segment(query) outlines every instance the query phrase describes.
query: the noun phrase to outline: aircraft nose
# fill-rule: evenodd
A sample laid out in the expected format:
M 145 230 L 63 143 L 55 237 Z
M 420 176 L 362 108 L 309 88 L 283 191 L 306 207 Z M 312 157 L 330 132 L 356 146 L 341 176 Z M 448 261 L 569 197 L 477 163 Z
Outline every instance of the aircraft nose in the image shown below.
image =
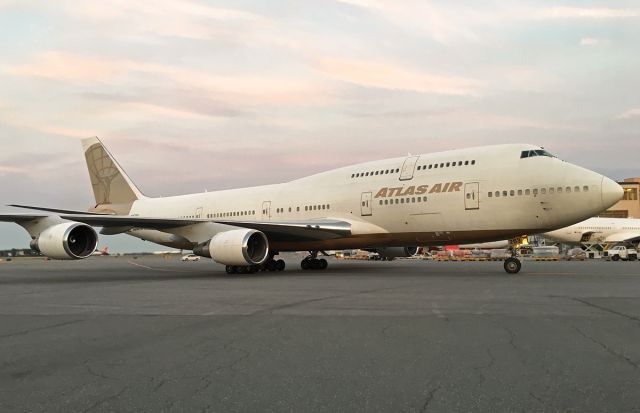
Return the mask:
M 603 176 L 602 181 L 601 187 L 602 191 L 602 202 L 604 208 L 609 208 L 622 199 L 624 191 L 622 187 L 614 181 L 608 178 Z

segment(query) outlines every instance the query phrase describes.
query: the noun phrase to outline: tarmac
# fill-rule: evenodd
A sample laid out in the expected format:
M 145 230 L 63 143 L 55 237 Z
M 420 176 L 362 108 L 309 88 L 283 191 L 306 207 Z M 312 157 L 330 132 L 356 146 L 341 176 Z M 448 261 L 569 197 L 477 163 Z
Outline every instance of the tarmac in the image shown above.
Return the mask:
M 159 257 L 95 257 L 75 263 L 27 259 L 0 263 L 0 412 L 502 412 L 640 412 L 640 262 L 525 262 L 520 275 L 506 275 L 500 262 L 437 262 L 401 259 L 391 262 L 338 261 L 331 259 L 327 271 L 300 271 L 298 255 L 287 256 L 288 271 L 227 276 L 223 267 L 208 260 L 187 262 Z

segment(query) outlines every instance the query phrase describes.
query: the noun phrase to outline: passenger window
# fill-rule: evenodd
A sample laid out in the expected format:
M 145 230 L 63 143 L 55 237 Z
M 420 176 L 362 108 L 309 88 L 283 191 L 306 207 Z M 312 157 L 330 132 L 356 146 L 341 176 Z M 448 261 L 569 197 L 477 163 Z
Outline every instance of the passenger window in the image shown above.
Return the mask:
M 418 197 L 417 200 L 417 202 L 421 202 L 422 198 L 420 197 Z
M 510 190 L 510 196 L 515 196 L 515 190 Z
M 495 194 L 496 197 L 499 197 L 500 196 L 500 192 L 498 191 L 496 191 Z
M 464 165 L 467 166 L 469 165 L 469 161 L 465 161 Z
M 396 198 L 395 200 L 395 204 L 399 204 L 399 199 Z
M 400 201 L 402 203 L 404 203 L 404 198 L 401 198 Z
M 525 191 L 525 195 L 530 195 L 531 193 L 530 189 L 526 189 Z
M 434 164 L 434 168 L 438 168 L 438 164 Z
M 533 190 L 533 194 L 535 197 L 538 193 L 538 190 L 539 189 L 535 188 Z
M 584 192 L 588 192 L 589 191 L 589 187 L 588 186 L 584 186 L 583 189 Z
M 440 163 L 440 168 L 443 168 L 444 167 L 444 163 Z
M 472 160 L 471 163 L 471 165 L 475 165 L 476 161 L 474 160 Z
M 325 210 L 326 209 L 326 205 L 322 205 L 322 209 Z
M 563 192 L 563 188 L 562 187 L 558 187 L 557 189 L 557 193 L 561 193 Z
M 467 193 L 466 196 L 467 199 L 471 199 L 471 194 L 469 193 Z
M 521 196 L 523 195 L 523 192 L 520 188 L 518 191 L 518 195 Z
M 566 187 L 566 193 L 570 193 L 571 191 L 571 187 Z
M 508 196 L 508 192 L 506 191 L 502 191 L 502 195 L 503 197 L 507 197 Z
M 579 186 L 575 186 L 574 189 L 575 192 L 580 192 L 580 188 Z
M 541 194 L 546 194 L 546 188 L 542 188 L 541 190 Z
M 428 167 L 428 169 L 432 169 L 432 165 L 430 164 Z
M 412 203 L 415 203 L 416 201 L 415 197 L 412 198 Z
M 422 168 L 423 167 L 419 166 L 418 165 L 417 170 L 421 170 Z
M 449 167 L 450 166 L 450 162 L 447 162 L 446 165 L 446 167 Z
M 389 201 L 388 203 L 388 200 L 386 200 L 384 201 L 385 205 L 388 205 Z
M 396 169 L 395 172 L 397 173 L 401 170 L 398 169 Z
M 383 205 L 383 201 L 381 199 L 379 202 L 379 205 Z
M 555 190 L 554 188 L 549 188 L 549 192 L 550 194 L 554 194 Z
M 492 192 L 488 192 L 488 197 L 492 197 L 493 195 L 493 193 Z

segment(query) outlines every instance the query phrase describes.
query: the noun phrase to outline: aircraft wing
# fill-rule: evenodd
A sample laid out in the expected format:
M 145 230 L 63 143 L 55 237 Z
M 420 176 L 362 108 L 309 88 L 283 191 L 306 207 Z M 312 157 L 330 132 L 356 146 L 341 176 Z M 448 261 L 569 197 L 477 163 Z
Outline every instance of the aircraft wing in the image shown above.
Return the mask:
M 0 213 L 0 222 L 10 222 L 19 223 L 31 221 L 36 219 L 45 217 L 47 215 L 39 214 L 22 213 L 14 214 Z
M 630 232 L 624 231 L 626 232 L 619 232 L 608 236 L 605 240 L 605 242 L 634 242 L 640 240 L 640 232 Z
M 151 217 L 90 214 L 58 214 L 59 217 L 66 220 L 84 223 L 92 226 L 105 227 L 150 229 L 166 231 L 186 226 L 211 223 L 258 230 L 264 233 L 271 240 L 319 240 L 340 238 L 351 235 L 351 224 L 345 221 L 325 219 L 302 221 L 233 221 L 202 219 L 163 218 Z M 21 223 L 49 216 L 44 214 L 0 214 L 0 221 Z

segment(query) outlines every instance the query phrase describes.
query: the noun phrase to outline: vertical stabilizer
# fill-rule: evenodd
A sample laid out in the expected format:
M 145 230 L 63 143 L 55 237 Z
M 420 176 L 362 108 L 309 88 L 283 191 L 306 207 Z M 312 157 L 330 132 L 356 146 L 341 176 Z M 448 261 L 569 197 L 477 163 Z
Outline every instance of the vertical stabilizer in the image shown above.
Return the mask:
M 82 144 L 84 151 L 90 178 L 96 202 L 96 205 L 107 205 L 111 204 L 120 205 L 132 204 L 135 201 L 145 197 L 138 189 L 113 157 L 97 137 L 82 139 Z

